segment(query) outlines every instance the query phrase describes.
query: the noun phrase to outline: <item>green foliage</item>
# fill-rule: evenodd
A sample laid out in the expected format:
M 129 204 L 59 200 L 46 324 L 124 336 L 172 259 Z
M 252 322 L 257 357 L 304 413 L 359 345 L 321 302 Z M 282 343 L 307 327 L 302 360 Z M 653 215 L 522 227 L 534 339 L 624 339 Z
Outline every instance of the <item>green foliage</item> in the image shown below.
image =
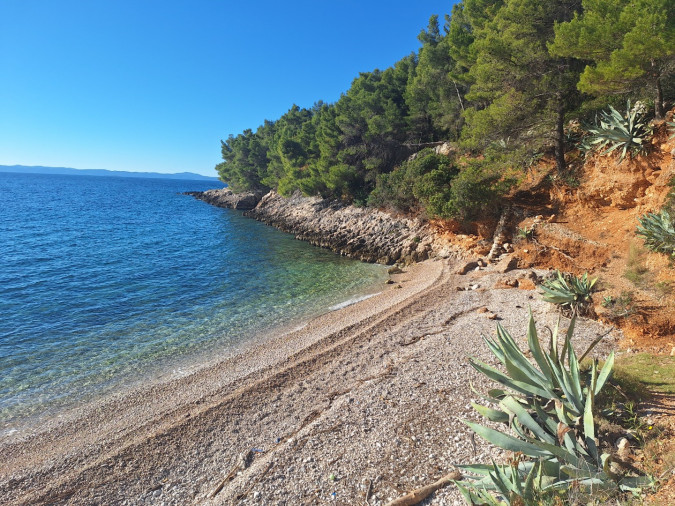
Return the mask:
M 406 212 L 417 208 L 419 204 L 431 216 L 437 215 L 443 204 L 447 200 L 452 180 L 459 173 L 448 156 L 436 154 L 433 150 L 428 148 L 420 152 L 413 158 L 404 162 L 391 173 L 378 175 L 376 188 L 371 194 L 368 201 L 369 205 L 379 207 L 391 207 Z
M 515 184 L 515 178 L 505 177 L 503 167 L 499 164 L 491 161 L 469 160 L 452 183 L 447 200 L 438 209 L 438 215 L 442 217 L 459 219 L 465 221 L 475 219 L 480 216 L 497 214 L 501 206 L 501 197 Z
M 648 85 L 652 90 L 657 116 L 662 116 L 662 85 L 675 69 L 675 15 L 671 0 L 582 0 L 582 8 L 570 21 L 557 24 L 555 28 L 555 39 L 549 48 L 555 55 L 579 58 L 588 62 L 577 85 L 580 90 L 592 94 L 617 94 L 643 89 Z
M 470 362 L 475 369 L 500 384 L 502 388 L 490 390 L 485 399 L 498 408 L 474 404 L 474 408 L 490 421 L 507 425 L 515 436 L 472 422 L 464 421 L 470 428 L 490 443 L 527 458 L 507 466 L 485 465 L 458 466 L 471 475 L 467 481 L 459 482 L 460 490 L 470 504 L 533 504 L 548 495 L 564 493 L 571 488 L 587 494 L 604 491 L 610 494 L 628 490 L 635 491 L 652 483 L 651 477 L 619 475 L 609 467 L 614 458 L 610 453 L 604 453 L 599 446 L 594 418 L 596 399 L 611 374 L 614 358 L 613 351 L 600 369 L 596 358 L 587 373 L 579 365 L 601 338 L 593 342 L 581 357 L 577 356 L 571 343 L 575 322 L 573 317 L 559 351 L 558 327 L 553 331 L 547 352 L 541 348 L 534 320 L 530 314 L 527 338 L 534 365 L 526 356 L 508 332 L 498 324 L 496 339 L 485 339 L 486 344 L 505 369 L 505 373 L 474 358 Z M 494 492 L 500 501 L 487 498 L 487 491 Z
M 510 137 L 518 141 L 514 146 L 526 146 L 532 153 L 552 148 L 552 139 L 555 143 L 559 171 L 564 168 L 564 132 L 562 127 L 566 114 L 576 108 L 579 97 L 576 85 L 581 65 L 577 60 L 552 56 L 547 46 L 554 38 L 553 25 L 570 19 L 577 6 L 575 1 L 542 2 L 535 0 L 511 0 L 502 2 L 465 2 L 464 15 L 470 19 L 472 40 L 469 50 L 471 85 L 467 97 L 473 104 L 466 112 L 466 125 L 461 135 L 466 148 L 481 149 L 500 139 Z M 491 3 L 489 12 L 482 12 L 474 7 Z
M 458 170 L 449 157 L 435 154 L 430 148 L 420 152 L 414 159 L 406 161 L 391 173 L 378 176 L 377 184 L 368 201 L 369 205 L 383 207 L 387 206 L 404 211 L 409 211 L 419 206 L 428 216 L 464 220 L 471 220 L 483 215 L 495 213 L 501 205 L 501 198 L 515 182 L 514 178 L 504 176 L 506 161 L 497 159 L 483 160 L 464 160 L 464 167 Z
M 430 20 L 427 30 L 421 32 L 418 38 L 422 44 L 418 56 L 417 66 L 406 87 L 405 98 L 409 113 L 408 119 L 410 131 L 415 133 L 415 139 L 419 142 L 428 142 L 440 140 L 454 140 L 458 138 L 463 122 L 464 96 L 467 88 L 456 76 L 457 64 L 451 57 L 448 38 L 441 34 L 438 22 L 438 16 L 434 15 Z
M 652 129 L 643 113 L 636 107 L 631 109 L 630 102 L 628 102 L 625 116 L 620 113 L 610 105 L 608 111 L 601 111 L 599 121 L 596 116 L 595 124 L 584 127 L 590 135 L 585 141 L 590 149 L 606 149 L 603 154 L 608 154 L 620 148 L 621 152 L 619 161 L 623 160 L 627 153 L 636 154 L 646 152 L 648 140 L 652 133 Z
M 464 0 L 455 4 L 442 27 L 438 16 L 431 16 L 428 27 L 419 34 L 421 48 L 387 69 L 360 73 L 335 103 L 302 108 L 294 105 L 279 118 L 229 137 L 220 145 L 223 161 L 216 166 L 220 176 L 234 191 L 275 189 L 285 196 L 299 190 L 305 194 L 404 209 L 424 209 L 428 215 L 470 220 L 501 208 L 500 198 L 514 181 L 508 175 L 512 169 L 524 171 L 536 158 L 554 152 L 559 175 L 566 174 L 565 146 L 570 142 L 563 127 L 568 118 L 590 100 L 579 89 L 596 94 L 594 105 L 611 103 L 615 93 L 643 93 L 645 81 L 659 91 L 653 102 L 660 105 L 675 92 L 674 81 L 667 79 L 675 67 L 673 9 L 664 8 L 673 0 L 560 0 L 543 2 L 537 0 Z M 484 160 L 468 163 L 464 169 L 409 167 L 396 169 L 428 142 L 455 140 L 460 147 L 484 156 Z M 601 129 L 606 138 L 588 147 L 602 146 L 627 153 L 644 145 L 637 116 L 626 125 Z M 410 182 L 414 173 L 422 173 L 421 181 Z M 616 119 L 610 111 L 607 122 Z
M 517 230 L 516 234 L 516 238 L 520 240 L 531 241 L 534 237 L 535 230 L 534 227 L 527 228 L 529 227 L 519 227 Z
M 572 314 L 582 314 L 588 307 L 592 299 L 591 296 L 598 278 L 591 280 L 588 279 L 588 274 L 584 273 L 580 278 L 570 274 L 564 274 L 560 271 L 556 270 L 552 279 L 544 281 L 541 287 L 543 291 L 543 300 L 555 304 L 560 305 L 563 309 L 571 311 Z
M 657 214 L 649 213 L 638 218 L 639 223 L 636 233 L 644 239 L 645 245 L 650 250 L 668 255 L 675 260 L 675 225 L 668 211 L 664 209 Z

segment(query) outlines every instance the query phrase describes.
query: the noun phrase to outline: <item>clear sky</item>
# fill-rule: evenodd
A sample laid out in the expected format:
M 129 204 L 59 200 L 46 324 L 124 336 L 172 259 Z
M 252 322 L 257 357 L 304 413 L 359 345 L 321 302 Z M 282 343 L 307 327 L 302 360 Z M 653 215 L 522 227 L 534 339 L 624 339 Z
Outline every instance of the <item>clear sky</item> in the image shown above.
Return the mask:
M 432 15 L 450 13 L 453 0 L 90 0 L 0 0 L 0 165 L 37 165 L 95 169 L 163 172 L 167 173 L 189 171 L 213 176 L 220 157 L 220 140 L 279 117 L 294 104 L 309 108 L 315 101 L 335 102 L 360 72 L 386 68 L 420 47 L 416 37 Z

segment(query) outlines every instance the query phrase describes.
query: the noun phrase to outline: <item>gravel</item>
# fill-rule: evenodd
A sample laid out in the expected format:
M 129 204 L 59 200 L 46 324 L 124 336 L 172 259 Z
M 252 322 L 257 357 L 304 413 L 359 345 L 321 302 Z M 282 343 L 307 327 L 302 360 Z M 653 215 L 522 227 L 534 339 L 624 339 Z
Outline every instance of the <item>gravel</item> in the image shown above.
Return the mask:
M 468 355 L 495 364 L 480 336 L 494 334 L 497 322 L 510 330 L 521 346 L 526 346 L 525 331 L 531 310 L 544 337 L 557 321 L 557 313 L 532 290 L 491 288 L 505 276 L 487 267 L 459 276 L 457 263 L 441 260 L 423 262 L 393 276 L 395 284 L 385 285 L 380 295 L 308 322 L 302 329 L 269 337 L 225 360 L 218 360 L 193 373 L 81 409 L 41 427 L 24 428 L 0 445 L 0 503 L 7 504 L 243 504 L 380 504 L 439 479 L 461 463 L 487 462 L 504 456 L 472 433 L 461 420 L 480 420 L 470 402 L 490 386 L 467 362 Z M 580 347 L 611 329 L 585 319 L 578 323 L 574 343 Z M 451 485 L 436 492 L 422 504 L 444 505 L 463 504 L 459 493 Z M 598 353 L 605 354 L 620 336 L 610 331 Z M 515 279 L 529 274 L 518 270 L 507 273 Z

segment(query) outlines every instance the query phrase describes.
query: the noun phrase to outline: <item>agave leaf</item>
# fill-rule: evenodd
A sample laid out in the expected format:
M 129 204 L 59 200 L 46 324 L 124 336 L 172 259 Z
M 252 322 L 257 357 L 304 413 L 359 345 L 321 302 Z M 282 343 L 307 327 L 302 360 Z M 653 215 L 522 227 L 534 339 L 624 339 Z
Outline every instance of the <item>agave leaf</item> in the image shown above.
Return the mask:
M 562 371 L 564 367 L 565 361 L 568 351 L 568 347 L 570 346 L 572 336 L 570 332 L 570 327 L 572 327 L 572 331 L 574 324 L 576 320 L 576 317 L 573 317 L 571 321 L 567 331 L 566 336 L 563 342 L 563 347 L 560 355 L 560 359 L 559 363 Z M 559 324 L 560 320 L 559 318 L 558 322 Z
M 527 358 L 508 332 L 498 323 L 497 327 L 502 349 L 504 352 L 504 360 L 503 362 L 507 369 L 514 379 L 537 386 L 541 387 L 548 391 L 552 386 L 544 374 L 535 368 Z
M 497 402 L 509 394 L 508 392 L 502 389 L 491 389 L 488 391 L 488 395 Z
M 628 491 L 639 491 L 641 488 L 654 486 L 655 482 L 652 476 L 647 475 L 647 476 L 630 477 L 626 477 L 620 480 L 619 487 L 621 490 Z
M 535 360 L 541 371 L 546 377 L 551 387 L 554 387 L 554 377 L 549 365 L 544 356 L 544 353 L 539 342 L 538 336 L 534 319 L 530 308 L 530 316 L 527 333 L 528 346 Z
M 535 493 L 535 478 L 539 478 L 538 482 L 540 487 L 541 481 L 542 461 L 540 460 L 535 463 L 527 475 L 522 495 L 526 502 L 527 503 L 532 503 L 534 499 Z
M 460 492 L 468 504 L 481 506 L 482 505 L 486 505 L 490 506 L 490 504 L 485 502 L 484 497 L 481 497 L 470 490 L 460 482 L 456 481 L 454 483 L 458 488 Z
M 466 471 L 462 474 L 466 474 L 466 472 L 482 476 L 489 476 L 489 472 L 491 471 L 493 465 L 487 464 L 472 464 L 470 465 L 456 465 L 457 468 Z
M 541 450 L 548 452 L 564 462 L 575 467 L 586 467 L 589 465 L 584 458 L 579 456 L 578 454 L 565 448 L 539 440 L 532 438 L 528 438 L 527 442 L 535 446 Z
M 556 379 L 556 381 L 563 392 L 565 399 L 556 398 L 562 401 L 573 414 L 575 416 L 580 416 L 583 411 L 583 405 L 579 403 L 579 400 L 574 398 L 574 394 L 571 390 L 569 384 L 569 375 L 566 370 L 559 365 L 553 364 L 551 361 L 551 367 Z
M 604 337 L 604 335 L 600 335 L 590 344 L 586 350 L 578 360 L 580 362 L 582 362 L 586 357 L 595 347 Z
M 579 399 L 579 402 L 574 404 L 580 407 L 582 403 L 583 395 L 579 366 L 576 355 L 571 344 L 568 348 L 568 356 L 569 372 L 570 388 L 574 393 L 575 399 Z
M 508 478 L 501 468 L 501 466 L 497 466 L 493 460 L 493 471 L 489 474 L 493 482 L 497 487 L 500 492 L 506 497 L 510 496 L 512 491 L 517 492 L 513 483 L 518 481 L 518 479 L 512 480 Z
M 520 423 L 526 427 L 536 436 L 540 439 L 549 443 L 555 444 L 555 438 L 544 430 L 539 423 L 536 422 L 531 416 L 515 398 L 511 396 L 509 396 L 500 403 L 502 405 L 510 411 L 514 413 Z
M 550 457 L 551 452 L 546 449 L 541 448 L 536 444 L 524 441 L 479 424 L 463 420 L 463 422 L 471 428 L 474 432 L 487 441 L 503 449 L 515 452 L 519 452 L 531 457 Z
M 509 388 L 525 395 L 535 395 L 545 397 L 549 394 L 544 390 L 533 385 L 514 380 L 494 368 L 475 359 L 471 359 L 470 363 L 474 368 L 488 377 Z
M 599 454 L 597 446 L 595 442 L 595 431 L 593 415 L 594 401 L 594 394 L 597 378 L 596 364 L 594 362 L 592 369 L 592 376 L 591 383 L 586 401 L 583 420 L 584 432 L 584 441 L 592 458 L 599 464 L 602 464 Z
M 498 344 L 498 343 L 486 337 L 483 337 L 484 340 L 491 352 L 503 363 L 504 361 L 504 353 Z
M 482 405 L 477 404 L 472 402 L 471 404 L 477 412 L 483 416 L 491 421 L 495 422 L 504 423 L 508 423 L 510 418 L 508 414 L 502 411 L 493 409 Z
M 593 391 L 596 396 L 603 387 L 605 383 L 609 377 L 612 371 L 614 363 L 614 351 L 612 351 L 606 360 L 598 376 L 596 385 Z
M 606 480 L 611 479 L 604 472 L 596 469 L 584 468 L 578 468 L 573 466 L 567 465 L 561 466 L 561 471 L 566 475 L 572 478 L 574 478 Z
M 557 434 L 557 424 L 553 417 L 546 412 L 537 402 L 534 402 L 533 405 L 538 418 L 543 422 L 545 426 L 549 433 L 553 434 Z

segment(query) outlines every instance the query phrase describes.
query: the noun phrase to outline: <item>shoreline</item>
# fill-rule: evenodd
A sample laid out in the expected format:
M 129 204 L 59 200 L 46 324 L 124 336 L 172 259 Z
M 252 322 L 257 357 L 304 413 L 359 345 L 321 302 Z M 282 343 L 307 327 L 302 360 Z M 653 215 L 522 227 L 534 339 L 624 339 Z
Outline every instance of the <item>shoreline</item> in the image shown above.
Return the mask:
M 102 406 L 122 402 L 128 397 L 142 395 L 146 392 L 155 388 L 167 388 L 185 378 L 204 374 L 208 370 L 238 359 L 246 353 L 266 348 L 268 342 L 283 340 L 288 336 L 300 333 L 315 321 L 327 318 L 329 314 L 354 306 L 373 297 L 381 296 L 388 288 L 383 280 L 363 286 L 358 292 L 330 306 L 309 309 L 306 313 L 295 315 L 287 320 L 255 330 L 242 332 L 239 339 L 228 341 L 226 346 L 209 346 L 209 350 L 174 359 L 164 359 L 160 366 L 156 366 L 134 378 L 125 378 L 100 394 L 90 394 L 85 399 L 67 404 L 50 407 L 42 414 L 19 417 L 3 422 L 4 427 L 0 426 L 0 445 L 27 437 L 33 437 L 38 433 L 45 431 L 39 427 L 55 428 L 72 420 L 85 417 L 87 412 L 94 412 Z
M 554 324 L 558 314 L 531 291 L 494 288 L 504 276 L 491 268 L 456 275 L 458 262 L 431 260 L 409 267 L 386 292 L 311 320 L 304 327 L 277 336 L 189 375 L 120 396 L 46 425 L 33 433 L 0 442 L 4 462 L 0 472 L 0 502 L 10 504 L 79 504 L 102 503 L 145 504 L 246 504 L 355 503 L 370 493 L 370 504 L 379 504 L 448 472 L 452 465 L 500 456 L 479 440 L 474 454 L 468 431 L 458 419 L 479 419 L 469 404 L 475 396 L 468 381 L 481 391 L 487 384 L 466 363 L 466 355 L 490 359 L 480 336 L 494 332 L 496 318 L 523 343 L 529 304 L 539 326 Z M 606 330 L 599 322 L 583 321 L 576 339 L 589 340 Z M 456 493 L 451 487 L 436 494 L 431 504 L 450 504 Z M 524 272 L 512 271 L 507 276 L 525 276 Z

